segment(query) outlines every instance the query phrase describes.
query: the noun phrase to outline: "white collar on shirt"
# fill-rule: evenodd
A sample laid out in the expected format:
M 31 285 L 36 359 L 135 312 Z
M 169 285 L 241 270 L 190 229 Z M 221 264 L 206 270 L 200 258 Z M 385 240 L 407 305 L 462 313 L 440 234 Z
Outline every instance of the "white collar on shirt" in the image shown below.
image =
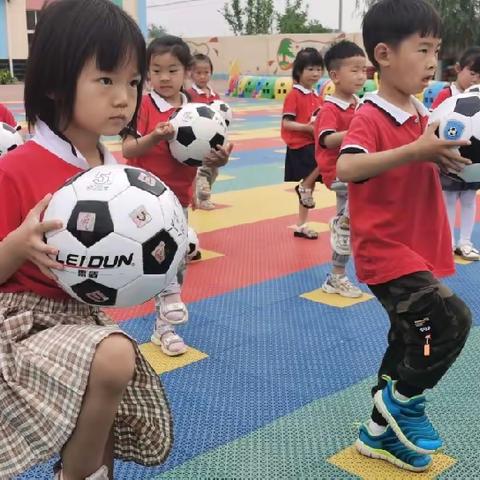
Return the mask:
M 327 95 L 325 98 L 325 102 L 329 102 L 334 104 L 340 108 L 345 111 L 353 104 L 337 97 L 331 95 Z M 359 103 L 360 99 L 355 95 L 354 96 L 355 100 L 354 107 L 356 107 Z
M 451 95 L 454 96 L 461 94 L 462 92 L 460 91 L 455 83 L 451 83 L 450 86 Z
M 408 119 L 412 117 L 410 113 L 405 111 L 394 105 L 378 95 L 379 94 L 367 93 L 364 98 L 364 103 L 368 102 L 372 103 L 381 109 L 392 117 L 399 125 L 403 125 Z M 415 107 L 419 115 L 423 117 L 429 115 L 427 108 L 415 97 L 411 95 L 411 100 Z
M 206 95 L 206 92 L 205 92 L 199 87 L 194 83 L 192 83 L 191 87 L 197 94 L 202 95 Z M 214 96 L 215 94 L 215 93 L 209 84 L 208 84 L 206 88 L 210 91 L 210 96 Z
M 318 92 L 312 89 L 310 90 L 306 88 L 300 84 L 294 84 L 293 87 L 294 88 L 298 90 L 304 94 L 308 94 L 312 93 L 317 96 L 318 96 Z
M 149 94 L 159 111 L 163 113 L 175 108 L 156 92 L 152 89 L 150 93 Z M 188 98 L 181 91 L 180 94 L 182 101 L 182 106 L 187 103 L 188 103 Z
M 35 125 L 35 132 L 32 140 L 41 146 L 66 162 L 84 170 L 91 168 L 87 161 L 75 147 L 75 146 L 52 131 L 46 123 L 38 119 Z M 109 151 L 109 150 L 99 142 L 98 146 L 103 156 L 104 165 L 114 164 L 118 163 L 114 156 Z

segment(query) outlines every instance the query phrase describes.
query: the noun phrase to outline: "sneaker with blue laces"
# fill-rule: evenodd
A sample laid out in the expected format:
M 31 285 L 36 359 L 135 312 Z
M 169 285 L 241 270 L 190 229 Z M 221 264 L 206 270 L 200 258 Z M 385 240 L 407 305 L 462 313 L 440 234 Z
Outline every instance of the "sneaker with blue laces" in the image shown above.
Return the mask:
M 420 454 L 429 454 L 434 453 L 443 446 L 443 442 L 425 414 L 425 405 L 426 399 L 424 395 L 419 395 L 403 401 L 395 397 L 395 381 L 388 377 L 383 378 L 388 381 L 384 389 L 377 391 L 374 397 L 374 402 L 376 407 L 388 423 L 395 433 L 400 441 L 408 448 Z
M 367 425 L 361 425 L 359 432 L 359 436 L 355 444 L 357 451 L 363 455 L 372 458 L 384 460 L 400 468 L 415 472 L 421 472 L 429 468 L 432 462 L 431 456 L 417 453 L 407 448 L 398 438 L 390 426 L 387 426 L 385 432 L 379 435 L 373 435 L 369 430 Z

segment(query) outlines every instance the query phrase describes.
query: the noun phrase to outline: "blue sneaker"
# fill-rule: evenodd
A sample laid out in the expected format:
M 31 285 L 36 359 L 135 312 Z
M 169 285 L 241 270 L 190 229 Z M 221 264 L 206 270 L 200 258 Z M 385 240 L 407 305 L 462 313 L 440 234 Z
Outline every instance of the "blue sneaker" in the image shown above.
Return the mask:
M 387 384 L 383 390 L 377 391 L 374 397 L 374 402 L 376 407 L 388 423 L 395 433 L 400 441 L 408 448 L 420 454 L 429 454 L 434 453 L 443 446 L 443 442 L 425 414 L 425 404 L 426 400 L 424 395 L 420 395 L 413 397 L 406 401 L 399 400 L 395 397 L 394 392 L 396 382 L 386 376 Z
M 400 468 L 415 472 L 421 472 L 429 468 L 432 462 L 431 456 L 427 455 L 419 454 L 407 448 L 404 444 L 400 442 L 390 426 L 388 426 L 383 434 L 375 436 L 370 432 L 367 425 L 361 425 L 359 432 L 359 436 L 355 444 L 357 451 L 363 455 L 369 457 L 384 460 Z

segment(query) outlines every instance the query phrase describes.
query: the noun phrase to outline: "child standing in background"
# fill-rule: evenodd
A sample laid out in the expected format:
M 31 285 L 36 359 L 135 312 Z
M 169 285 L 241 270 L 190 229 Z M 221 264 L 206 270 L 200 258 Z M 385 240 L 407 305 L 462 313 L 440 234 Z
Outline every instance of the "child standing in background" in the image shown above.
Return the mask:
M 480 253 L 473 245 L 471 239 L 476 217 L 476 192 L 480 187 L 480 182 L 474 182 L 468 183 L 459 178 L 455 178 L 450 175 L 441 174 L 441 182 L 446 204 L 452 239 L 452 251 L 466 260 L 476 261 L 480 260 Z M 432 109 L 436 108 L 446 99 L 464 92 L 467 88 L 480 82 L 480 46 L 473 46 L 464 51 L 459 61 L 455 66 L 457 77 L 456 81 L 441 91 L 433 103 Z M 458 245 L 455 240 L 455 222 L 457 201 L 461 204 L 460 236 Z
M 336 193 L 337 215 L 330 221 L 331 241 L 333 251 L 332 260 L 333 267 L 321 288 L 327 293 L 336 294 L 350 298 L 357 298 L 362 295 L 362 291 L 350 281 L 346 274 L 345 268 L 350 258 L 350 233 L 347 194 L 347 185 L 339 181 L 336 174 L 336 167 L 340 146 L 352 120 L 359 103 L 355 93 L 361 89 L 366 80 L 366 61 L 365 54 L 359 46 L 352 42 L 344 40 L 330 47 L 324 58 L 326 69 L 335 87 L 335 93 L 326 97 L 324 104 L 317 117 L 315 125 L 316 151 L 316 158 L 325 186 Z
M 313 87 L 323 75 L 324 65 L 321 54 L 315 48 L 306 48 L 299 51 L 294 61 L 292 75 L 295 82 L 293 88 L 285 98 L 283 108 L 281 128 L 281 135 L 287 146 L 284 180 L 288 182 L 301 182 L 295 187 L 299 200 L 299 216 L 294 232 L 295 237 L 309 239 L 318 239 L 318 234 L 307 226 L 308 210 L 316 206 L 312 195 L 317 181 L 321 181 L 315 159 L 314 120 L 323 102 Z
M 191 71 L 192 86 L 186 91 L 192 102 L 211 104 L 212 101 L 220 99 L 219 95 L 215 93 L 209 84 L 213 71 L 213 65 L 210 58 L 206 55 L 202 54 L 194 54 Z M 211 210 L 215 209 L 215 205 L 211 200 L 211 189 L 218 175 L 218 167 L 203 165 L 198 168 L 196 184 L 197 208 L 205 210 Z
M 179 37 L 166 35 L 152 41 L 147 50 L 147 68 L 152 91 L 143 97 L 138 115 L 137 132 L 130 131 L 126 134 L 123 144 L 123 154 L 131 164 L 152 172 L 168 185 L 177 196 L 187 216 L 188 207 L 193 199 L 193 185 L 198 168 L 180 163 L 172 157 L 167 141 L 173 137 L 174 130 L 169 118 L 175 110 L 188 102 L 188 98 L 182 91 L 192 60 L 188 45 Z M 159 346 L 166 355 L 173 356 L 181 355 L 187 351 L 187 347 L 182 338 L 175 332 L 174 325 L 188 322 L 188 311 L 181 299 L 181 291 L 186 263 L 182 263 L 178 272 L 177 279 L 155 298 L 157 317 L 155 329 L 151 339 L 153 343 Z M 233 145 L 215 148 L 204 160 L 204 165 L 218 167 L 226 164 Z

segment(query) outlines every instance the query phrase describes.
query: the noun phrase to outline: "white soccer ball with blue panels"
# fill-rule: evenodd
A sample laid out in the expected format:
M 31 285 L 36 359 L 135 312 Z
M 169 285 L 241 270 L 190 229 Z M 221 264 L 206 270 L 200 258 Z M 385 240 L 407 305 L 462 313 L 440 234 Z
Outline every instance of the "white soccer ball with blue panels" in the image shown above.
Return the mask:
M 443 139 L 455 141 L 462 140 L 468 140 L 472 143 L 467 146 L 460 147 L 459 151 L 462 156 L 472 161 L 472 164 L 465 167 L 462 172 L 455 173 L 451 172 L 450 176 L 466 182 L 480 182 L 480 91 L 473 90 L 468 92 L 448 98 L 433 111 L 430 116 L 429 123 L 433 123 L 439 120 L 438 136 Z
M 54 272 L 58 279 L 58 284 L 69 294 L 81 302 L 104 307 L 122 307 L 142 304 L 165 289 L 175 277 L 180 263 L 186 255 L 187 243 L 187 224 L 182 208 L 176 196 L 161 180 L 143 169 L 120 165 L 108 165 L 92 168 L 75 176 L 54 194 L 44 216 L 45 220 L 57 219 L 63 221 L 63 229 L 46 233 L 46 243 L 59 249 L 56 260 L 64 265 L 64 270 Z

